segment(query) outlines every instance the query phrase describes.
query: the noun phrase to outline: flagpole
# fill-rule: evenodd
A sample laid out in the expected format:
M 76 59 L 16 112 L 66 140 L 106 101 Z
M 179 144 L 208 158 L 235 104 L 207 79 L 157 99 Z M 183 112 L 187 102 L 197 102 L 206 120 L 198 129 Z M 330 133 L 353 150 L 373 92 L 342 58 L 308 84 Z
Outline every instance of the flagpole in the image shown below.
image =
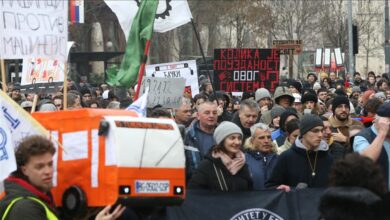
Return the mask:
M 2 79 L 2 89 L 6 94 L 7 92 L 6 77 L 5 68 L 4 59 L 0 59 L 1 71 L 2 75 L 1 73 Z
M 139 96 L 140 89 L 143 77 L 145 69 L 145 65 L 147 61 L 149 49 L 150 48 L 151 40 L 147 40 L 145 45 L 144 54 L 141 65 L 140 66 L 138 77 L 138 80 L 136 93 L 133 101 L 137 100 Z
M 215 93 L 215 89 L 214 85 L 213 80 L 210 75 L 205 55 L 201 44 L 200 39 L 199 33 L 196 28 L 195 23 L 193 19 L 194 18 L 191 18 L 191 22 L 198 44 L 203 60 L 204 64 L 206 65 L 206 69 L 207 75 L 211 83 L 213 90 L 214 95 Z M 217 102 L 218 104 L 218 100 L 217 98 Z

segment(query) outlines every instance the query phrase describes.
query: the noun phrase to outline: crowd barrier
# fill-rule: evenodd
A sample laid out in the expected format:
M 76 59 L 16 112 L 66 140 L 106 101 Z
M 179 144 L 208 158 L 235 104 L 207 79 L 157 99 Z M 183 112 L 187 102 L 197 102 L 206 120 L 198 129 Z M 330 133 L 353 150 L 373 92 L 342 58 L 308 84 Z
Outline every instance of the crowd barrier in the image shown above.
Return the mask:
M 167 208 L 167 219 L 172 220 L 184 220 L 188 219 L 195 220 L 213 219 L 224 220 L 302 220 L 314 220 L 319 218 L 319 214 L 318 207 L 320 199 L 325 189 L 318 188 L 312 189 L 305 189 L 293 190 L 287 193 L 281 190 L 269 190 L 241 192 L 229 192 L 229 193 L 192 190 L 188 190 L 186 198 L 181 206 L 171 207 Z

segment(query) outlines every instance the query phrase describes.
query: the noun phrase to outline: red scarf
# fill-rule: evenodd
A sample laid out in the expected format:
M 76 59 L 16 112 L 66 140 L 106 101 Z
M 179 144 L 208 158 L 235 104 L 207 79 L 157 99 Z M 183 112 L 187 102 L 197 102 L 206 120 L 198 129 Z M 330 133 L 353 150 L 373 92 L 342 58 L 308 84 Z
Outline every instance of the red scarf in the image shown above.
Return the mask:
M 10 182 L 13 182 L 21 186 L 27 190 L 32 193 L 40 199 L 42 200 L 54 209 L 55 209 L 55 205 L 54 202 L 50 196 L 43 192 L 38 189 L 32 185 L 28 182 L 20 178 L 9 176 L 6 180 Z

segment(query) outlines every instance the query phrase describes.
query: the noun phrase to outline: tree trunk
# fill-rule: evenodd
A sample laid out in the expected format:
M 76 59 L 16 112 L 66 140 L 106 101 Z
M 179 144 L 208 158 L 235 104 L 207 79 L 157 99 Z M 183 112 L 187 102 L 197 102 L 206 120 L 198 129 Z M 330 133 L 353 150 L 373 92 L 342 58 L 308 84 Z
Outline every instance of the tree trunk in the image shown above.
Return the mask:
M 92 24 L 91 38 L 91 51 L 94 52 L 103 52 L 104 50 L 104 44 L 102 30 L 101 26 L 99 22 L 96 22 Z M 100 61 L 93 61 L 95 62 L 90 62 L 91 68 L 91 73 L 90 77 L 93 78 L 103 78 L 104 74 L 104 62 Z

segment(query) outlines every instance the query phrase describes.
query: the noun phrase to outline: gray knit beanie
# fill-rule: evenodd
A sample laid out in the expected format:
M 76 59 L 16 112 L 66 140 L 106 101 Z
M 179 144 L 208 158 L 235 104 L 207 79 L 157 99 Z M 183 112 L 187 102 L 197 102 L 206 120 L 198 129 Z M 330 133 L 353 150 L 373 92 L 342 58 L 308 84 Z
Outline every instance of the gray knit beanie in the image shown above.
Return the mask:
M 218 145 L 228 136 L 232 134 L 236 134 L 237 133 L 243 136 L 243 134 L 241 130 L 237 125 L 233 123 L 228 121 L 225 121 L 218 125 L 218 126 L 215 130 L 213 136 L 215 140 L 217 145 Z
M 300 121 L 300 135 L 301 137 L 306 133 L 312 129 L 318 126 L 324 126 L 322 119 L 318 116 L 313 114 L 304 114 Z
M 256 90 L 255 94 L 255 98 L 256 102 L 259 102 L 261 99 L 266 98 L 270 98 L 271 100 L 271 96 L 269 91 L 265 88 L 260 88 Z
M 277 105 L 275 106 L 271 109 L 271 118 L 273 119 L 280 116 L 285 110 L 283 107 Z

